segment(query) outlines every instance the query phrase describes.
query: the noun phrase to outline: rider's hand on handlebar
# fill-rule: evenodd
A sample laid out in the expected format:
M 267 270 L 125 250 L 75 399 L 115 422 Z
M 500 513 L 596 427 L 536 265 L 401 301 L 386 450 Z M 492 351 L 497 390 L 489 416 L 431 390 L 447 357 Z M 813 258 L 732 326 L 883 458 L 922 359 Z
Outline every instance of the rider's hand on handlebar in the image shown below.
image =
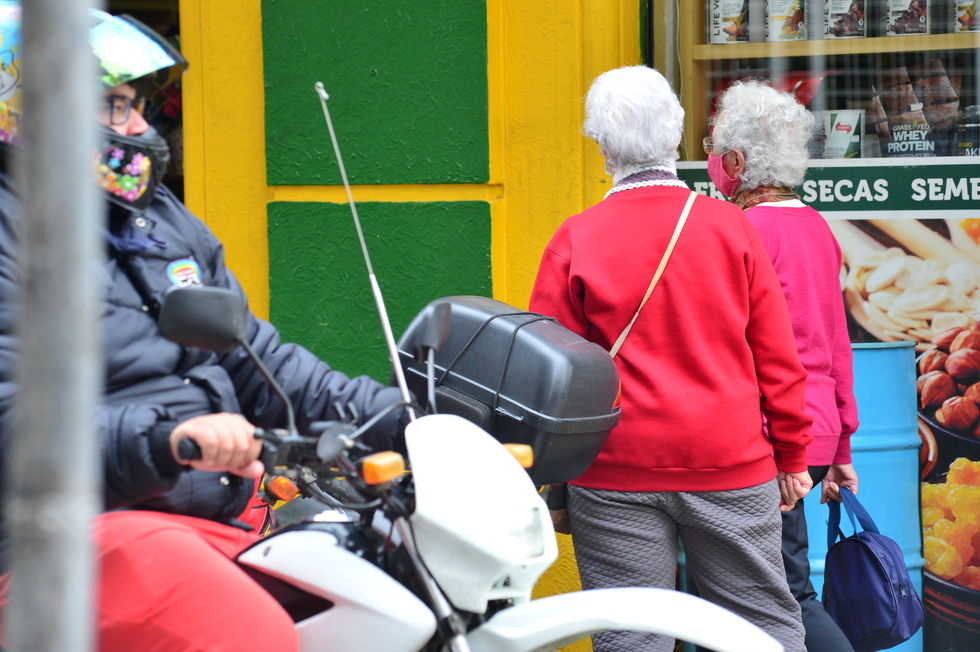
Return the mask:
M 194 417 L 178 424 L 171 433 L 169 438 L 171 451 L 175 459 L 196 469 L 228 472 L 247 478 L 259 478 L 265 470 L 258 458 L 262 449 L 262 441 L 254 438 L 255 427 L 239 414 L 225 413 L 218 413 Z M 178 442 L 183 438 L 188 438 L 197 443 L 201 450 L 201 459 L 187 461 L 178 456 Z

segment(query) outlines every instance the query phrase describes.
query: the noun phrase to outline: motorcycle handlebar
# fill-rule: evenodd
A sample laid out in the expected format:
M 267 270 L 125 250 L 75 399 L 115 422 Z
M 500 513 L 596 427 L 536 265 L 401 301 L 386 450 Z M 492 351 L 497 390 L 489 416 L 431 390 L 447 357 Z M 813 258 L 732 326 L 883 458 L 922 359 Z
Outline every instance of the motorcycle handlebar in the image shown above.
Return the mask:
M 309 438 L 285 436 L 285 432 L 256 428 L 254 438 L 263 440 L 263 449 L 260 458 L 268 473 L 273 473 L 275 467 L 313 464 L 316 481 L 303 483 L 303 494 L 334 508 L 357 510 L 375 508 L 381 504 L 380 499 L 364 492 L 352 480 L 358 473 L 348 460 L 340 466 L 347 470 L 345 479 L 331 478 L 329 474 L 320 476 L 321 465 L 331 466 L 331 462 L 346 457 L 341 455 L 349 446 L 348 434 L 356 434 L 358 428 L 351 424 L 335 422 L 319 422 L 311 425 L 311 430 L 319 434 L 315 437 Z M 201 460 L 202 452 L 196 441 L 183 436 L 177 443 L 177 454 L 181 461 Z
M 202 453 L 200 446 L 193 440 L 184 436 L 178 441 L 177 448 L 178 457 L 183 461 L 191 461 L 201 459 Z
M 180 460 L 187 461 L 199 460 L 202 456 L 202 452 L 200 447 L 195 440 L 183 436 L 177 443 L 177 454 Z M 253 436 L 257 439 L 263 439 L 267 431 L 261 428 L 257 428 Z

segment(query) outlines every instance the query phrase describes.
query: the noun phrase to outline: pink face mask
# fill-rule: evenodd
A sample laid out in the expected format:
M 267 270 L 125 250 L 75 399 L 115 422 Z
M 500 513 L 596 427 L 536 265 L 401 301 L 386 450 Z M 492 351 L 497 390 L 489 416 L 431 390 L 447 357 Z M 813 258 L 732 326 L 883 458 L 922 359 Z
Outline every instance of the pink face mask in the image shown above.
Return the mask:
M 709 177 L 721 193 L 728 197 L 734 196 L 740 184 L 740 179 L 730 177 L 723 167 L 723 156 L 718 156 L 714 154 L 709 154 L 707 168 Z

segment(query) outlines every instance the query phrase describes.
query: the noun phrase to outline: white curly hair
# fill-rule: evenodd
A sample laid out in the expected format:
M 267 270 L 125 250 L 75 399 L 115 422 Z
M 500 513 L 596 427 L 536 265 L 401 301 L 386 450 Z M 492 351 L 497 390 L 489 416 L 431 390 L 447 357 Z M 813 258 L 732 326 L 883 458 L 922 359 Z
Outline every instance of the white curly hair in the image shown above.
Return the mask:
M 584 133 L 599 143 L 608 165 L 619 178 L 633 170 L 656 166 L 674 169 L 683 130 L 684 111 L 666 79 L 654 69 L 644 66 L 629 66 L 607 71 L 596 78 L 588 91 L 585 102 Z
M 720 96 L 711 139 L 716 153 L 721 154 L 734 150 L 741 151 L 745 159 L 745 168 L 741 176 L 740 190 L 751 189 L 761 186 L 795 187 L 802 183 L 806 171 L 808 158 L 807 145 L 813 130 L 814 116 L 791 95 L 758 81 L 736 82 Z

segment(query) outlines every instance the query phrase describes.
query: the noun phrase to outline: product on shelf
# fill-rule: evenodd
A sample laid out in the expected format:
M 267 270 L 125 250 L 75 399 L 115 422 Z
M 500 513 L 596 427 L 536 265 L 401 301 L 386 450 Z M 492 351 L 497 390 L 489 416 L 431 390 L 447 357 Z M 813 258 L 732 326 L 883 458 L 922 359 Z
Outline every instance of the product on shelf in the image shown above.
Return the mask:
M 749 40 L 748 30 L 749 26 L 749 0 L 708 0 L 708 36 L 709 43 L 724 43 L 745 42 Z
M 861 147 L 861 158 L 876 158 L 881 157 L 881 152 L 878 133 L 876 129 L 869 125 L 866 120 L 865 130 L 862 136 Z
M 980 156 L 980 106 L 974 105 L 965 108 L 961 116 L 957 131 L 958 153 L 963 156 Z
M 959 98 L 939 58 L 932 58 L 909 70 L 916 77 L 915 88 L 917 96 L 922 100 L 925 116 L 933 130 L 949 129 L 955 127 L 958 117 Z
M 820 118 L 819 112 L 814 112 L 814 126 L 809 140 L 807 146 L 807 154 L 809 159 L 819 159 L 824 158 L 825 136 L 825 130 L 823 122 Z
M 879 148 L 879 155 L 884 155 L 887 150 L 887 146 L 891 141 L 891 135 L 888 123 L 888 119 L 877 92 L 873 91 L 867 114 L 867 119 L 869 128 L 873 128 L 878 138 Z
M 883 107 L 889 118 L 897 114 L 915 110 L 910 108 L 919 102 L 914 92 L 907 68 L 903 65 L 887 69 L 879 71 L 877 89 Z
M 888 36 L 914 34 L 930 34 L 929 8 L 936 0 L 923 0 L 883 0 L 882 7 L 882 21 L 881 34 Z
M 952 27 L 953 32 L 961 32 L 980 31 L 980 24 L 978 24 L 977 17 L 978 4 L 977 0 L 956 0 L 955 5 L 955 10 L 954 23 Z
M 877 94 L 888 120 L 888 141 L 886 145 L 882 137 L 882 155 L 898 157 L 925 157 L 936 156 L 936 144 L 930 137 L 931 128 L 923 110 L 923 104 L 916 96 L 906 67 L 902 66 L 881 71 L 876 89 Z
M 958 120 L 959 101 L 958 92 L 954 87 L 938 57 L 927 60 L 916 66 L 910 67 L 909 71 L 915 80 L 914 85 L 916 94 L 922 103 L 925 117 L 930 126 L 929 139 L 934 143 L 936 156 L 957 155 L 956 129 Z
M 824 129 L 824 139 L 823 158 L 831 159 L 852 158 L 860 158 L 862 153 L 861 141 L 864 128 L 864 121 L 865 111 L 857 108 L 852 110 L 830 110 L 822 112 L 822 122 Z
M 859 38 L 867 36 L 867 27 L 865 13 L 865 0 L 824 0 L 824 38 L 832 39 L 841 38 Z
M 805 19 L 804 0 L 767 0 L 766 5 L 766 41 L 803 40 L 807 39 Z

